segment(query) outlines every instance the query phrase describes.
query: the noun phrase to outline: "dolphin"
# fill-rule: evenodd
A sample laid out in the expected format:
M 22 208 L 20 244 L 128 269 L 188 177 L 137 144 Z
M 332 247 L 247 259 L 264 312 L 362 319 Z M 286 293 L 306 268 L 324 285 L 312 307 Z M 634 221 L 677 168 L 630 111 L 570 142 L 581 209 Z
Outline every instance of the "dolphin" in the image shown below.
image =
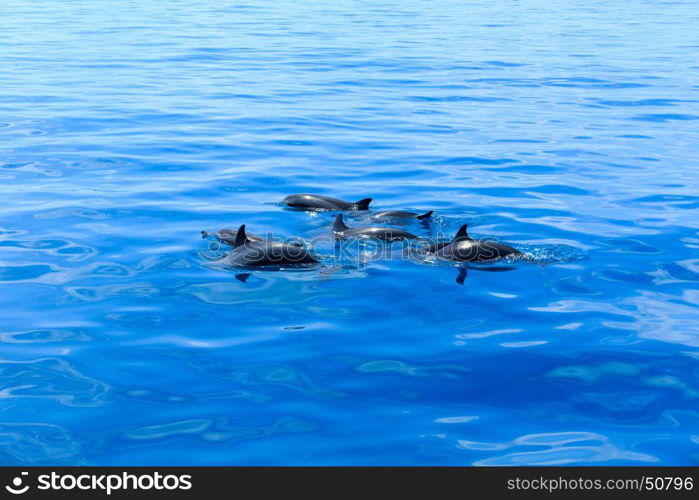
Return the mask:
M 418 214 L 413 212 L 405 211 L 387 211 L 383 212 L 372 214 L 371 219 L 389 219 L 410 218 L 414 218 L 419 220 L 423 220 L 427 219 L 431 217 L 434 211 L 429 211 L 423 214 Z
M 354 202 L 348 202 L 338 199 L 320 195 L 308 194 L 295 194 L 285 197 L 282 202 L 290 207 L 308 210 L 337 210 L 350 211 L 367 210 L 373 198 L 367 198 Z
M 233 246 L 237 235 L 237 230 L 225 228 L 213 234 L 219 241 L 228 245 Z M 265 238 L 255 235 L 251 233 L 246 233 L 248 239 L 254 242 L 261 242 L 265 241 Z M 207 238 L 212 234 L 206 231 L 202 231 L 202 238 Z M 292 241 L 287 243 L 291 245 L 302 246 L 300 242 L 296 241 Z
M 454 239 L 450 242 L 441 242 L 431 245 L 427 248 L 427 252 L 432 253 L 439 259 L 453 261 L 468 262 L 489 261 L 507 257 L 521 255 L 521 251 L 506 245 L 492 241 L 484 240 L 476 240 L 470 237 L 467 232 L 467 225 L 463 225 L 456 234 Z
M 339 214 L 334 222 L 333 229 L 335 236 L 342 239 L 346 238 L 377 239 L 383 240 L 389 242 L 408 239 L 416 239 L 418 237 L 410 232 L 394 228 L 376 227 L 365 227 L 349 228 L 344 222 L 341 214 Z
M 245 225 L 241 225 L 237 231 L 232 251 L 225 258 L 228 264 L 236 266 L 247 267 L 275 266 L 282 267 L 307 267 L 319 263 L 301 244 L 293 244 L 269 240 L 254 241 L 246 235 Z
M 202 235 L 202 238 L 208 238 L 212 233 L 214 237 L 223 243 L 228 245 L 233 246 L 235 242 L 237 234 L 237 230 L 225 228 L 213 233 L 206 231 L 201 231 Z M 257 242 L 261 242 L 265 240 L 261 237 L 250 233 L 246 233 L 248 239 Z

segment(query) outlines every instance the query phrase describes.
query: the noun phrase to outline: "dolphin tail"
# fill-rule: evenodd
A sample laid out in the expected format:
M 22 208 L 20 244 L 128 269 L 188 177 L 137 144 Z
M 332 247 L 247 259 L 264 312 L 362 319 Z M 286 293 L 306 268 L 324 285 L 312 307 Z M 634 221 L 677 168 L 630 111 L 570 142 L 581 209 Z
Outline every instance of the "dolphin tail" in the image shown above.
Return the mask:
M 424 214 L 416 216 L 417 219 L 422 220 L 426 219 L 432 216 L 433 212 L 432 209 Z
M 248 241 L 250 241 L 247 236 L 245 229 L 245 224 L 244 224 L 239 227 L 233 247 L 234 248 L 236 248 L 243 245 L 244 244 Z
M 343 220 L 342 214 L 339 214 L 335 220 L 333 227 L 333 231 L 336 232 L 342 232 L 348 229 L 348 225 L 347 227 Z
M 355 207 L 356 205 L 356 210 L 368 210 L 370 204 L 372 200 L 372 198 L 365 198 L 354 203 Z
M 210 233 L 206 231 L 201 231 L 202 237 L 203 239 L 208 238 Z
M 453 241 L 457 241 L 467 239 L 471 239 L 467 232 L 467 224 L 464 224 L 457 232 L 455 236 Z

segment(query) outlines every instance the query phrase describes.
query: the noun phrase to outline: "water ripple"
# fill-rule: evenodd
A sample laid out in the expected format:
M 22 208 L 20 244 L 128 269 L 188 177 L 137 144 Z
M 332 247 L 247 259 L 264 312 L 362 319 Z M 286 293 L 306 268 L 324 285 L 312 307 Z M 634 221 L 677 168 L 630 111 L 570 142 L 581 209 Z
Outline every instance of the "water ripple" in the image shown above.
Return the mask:
M 696 58 L 699 12 L 693 2 L 602 2 L 580 6 L 563 2 L 541 9 L 541 2 L 401 2 L 392 4 L 307 2 L 131 2 L 123 9 L 81 0 L 10 2 L 3 13 L 3 90 L 0 96 L 0 284 L 1 462 L 14 465 L 290 464 L 361 465 L 697 464 L 697 370 L 699 287 Z M 330 232 L 334 214 L 283 209 L 279 200 L 298 192 L 316 192 L 351 200 L 373 197 L 369 214 L 347 214 L 352 225 L 368 225 L 373 211 L 405 209 L 436 212 L 429 222 L 394 222 L 421 237 L 447 241 L 463 223 L 474 236 L 494 238 L 522 249 L 526 258 L 496 263 L 455 265 L 396 251 L 377 255 L 366 245 L 337 256 Z M 315 269 L 242 272 L 201 258 L 209 243 L 199 233 L 243 224 L 258 234 L 327 239 L 315 248 L 322 264 Z M 521 28 L 537 26 L 535 39 Z

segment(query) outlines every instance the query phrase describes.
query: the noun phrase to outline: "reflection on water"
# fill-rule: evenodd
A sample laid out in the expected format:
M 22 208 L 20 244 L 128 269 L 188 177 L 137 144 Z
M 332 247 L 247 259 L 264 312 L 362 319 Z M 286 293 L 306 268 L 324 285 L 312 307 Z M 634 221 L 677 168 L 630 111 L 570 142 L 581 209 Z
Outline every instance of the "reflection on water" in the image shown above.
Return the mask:
M 695 4 L 553 4 L 537 0 L 479 3 L 405 1 L 395 5 L 273 1 L 262 4 L 167 2 L 57 2 L 11 2 L 5 14 L 0 134 L 0 376 L 0 462 L 9 465 L 140 464 L 413 464 L 546 465 L 696 464 L 699 460 L 698 414 L 699 202 L 696 169 L 698 104 L 694 78 L 699 12 Z M 286 194 L 316 192 L 353 200 L 372 196 L 374 210 L 436 211 L 431 220 L 390 222 L 423 238 L 448 241 L 464 222 L 477 238 L 496 239 L 522 249 L 526 258 L 497 263 L 457 265 L 371 244 L 353 244 L 342 254 L 329 236 L 334 214 L 288 210 L 278 203 Z M 321 241 L 313 250 L 322 265 L 303 271 L 236 270 L 203 258 L 209 243 L 200 233 L 244 223 L 252 232 Z M 378 223 L 361 212 L 346 215 L 352 227 Z

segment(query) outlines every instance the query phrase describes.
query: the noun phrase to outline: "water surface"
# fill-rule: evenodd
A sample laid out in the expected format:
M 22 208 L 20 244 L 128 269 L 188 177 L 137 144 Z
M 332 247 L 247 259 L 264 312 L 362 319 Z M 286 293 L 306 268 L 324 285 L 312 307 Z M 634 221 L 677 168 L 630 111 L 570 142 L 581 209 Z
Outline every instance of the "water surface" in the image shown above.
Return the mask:
M 699 235 L 697 161 L 699 154 L 699 8 L 695 2 L 507 1 L 485 2 L 253 1 L 4 1 L 0 5 L 2 89 L 0 93 L 0 463 L 21 465 L 122 464 L 434 464 L 457 465 L 560 464 L 595 465 L 699 463 Z M 310 238 L 328 235 L 333 215 L 285 211 L 276 202 L 295 192 L 315 192 L 356 200 L 372 195 L 376 209 L 435 210 L 439 217 L 429 225 L 403 225 L 421 236 L 449 235 L 465 222 L 474 236 L 496 238 L 527 250 L 535 259 L 499 273 L 472 268 L 461 285 L 456 268 L 393 258 L 358 263 L 334 258 L 330 243 L 318 249 L 324 265 L 316 271 L 254 273 L 244 282 L 201 257 L 208 245 L 198 232 L 247 224 L 249 231 Z

